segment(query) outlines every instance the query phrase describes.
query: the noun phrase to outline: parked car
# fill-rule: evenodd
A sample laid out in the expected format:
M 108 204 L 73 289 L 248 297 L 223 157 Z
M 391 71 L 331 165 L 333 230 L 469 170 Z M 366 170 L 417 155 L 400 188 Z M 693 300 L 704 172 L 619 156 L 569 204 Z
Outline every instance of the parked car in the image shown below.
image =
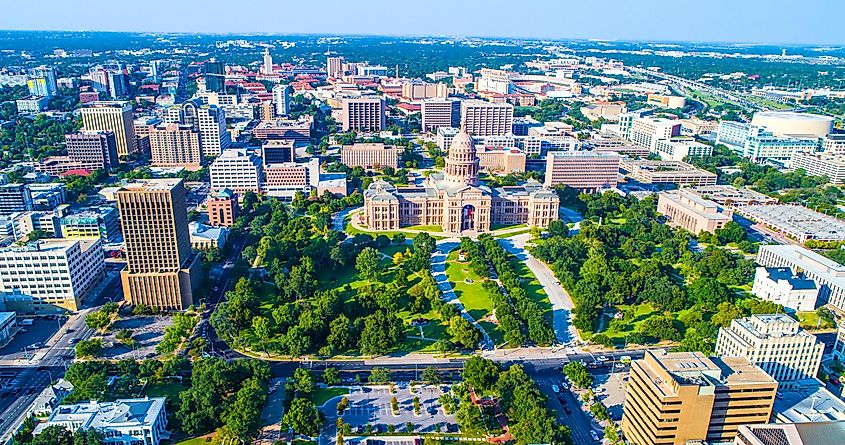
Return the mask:
M 560 392 L 560 387 L 554 384 L 551 386 L 552 391 L 557 394 L 558 393 Z
M 593 440 L 595 441 L 599 441 L 599 439 L 598 435 L 595 430 L 590 430 L 590 434 Z
M 566 406 L 563 407 L 565 413 L 567 414 L 571 414 L 571 410 Z
M 601 362 L 605 362 L 609 360 L 610 359 L 606 356 L 599 356 L 597 359 L 597 361 Z
M 837 378 L 831 377 L 829 377 L 829 381 L 833 384 L 835 385 L 839 385 L 840 383 L 840 382 Z

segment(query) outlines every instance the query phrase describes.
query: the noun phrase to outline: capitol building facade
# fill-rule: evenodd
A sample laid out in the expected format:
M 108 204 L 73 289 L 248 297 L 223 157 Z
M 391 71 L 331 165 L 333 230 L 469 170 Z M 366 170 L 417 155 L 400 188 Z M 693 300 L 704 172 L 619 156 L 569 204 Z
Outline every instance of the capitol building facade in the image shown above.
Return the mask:
M 431 174 L 422 185 L 397 187 L 382 180 L 374 181 L 364 193 L 363 223 L 375 231 L 387 231 L 415 225 L 439 226 L 448 234 L 469 234 L 489 232 L 493 226 L 525 224 L 532 227 L 546 228 L 551 221 L 558 219 L 560 201 L 556 192 L 534 180 L 530 180 L 521 185 L 492 188 L 478 182 L 479 161 L 472 137 L 467 132 L 460 132 L 454 139 L 448 151 L 443 172 Z

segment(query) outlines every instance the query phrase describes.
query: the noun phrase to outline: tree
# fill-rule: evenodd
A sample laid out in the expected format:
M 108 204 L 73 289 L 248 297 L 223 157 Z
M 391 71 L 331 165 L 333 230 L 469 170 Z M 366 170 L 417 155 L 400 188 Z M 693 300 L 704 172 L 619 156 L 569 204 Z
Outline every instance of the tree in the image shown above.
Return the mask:
M 270 338 L 270 326 L 269 321 L 266 317 L 258 316 L 253 319 L 252 324 L 253 333 L 260 344 L 265 348 L 266 343 Z
M 308 369 L 302 368 L 297 368 L 294 373 L 290 381 L 291 388 L 300 396 L 307 396 L 313 393 L 315 386 L 314 377 Z
M 77 343 L 75 350 L 77 356 L 82 358 L 89 357 L 98 357 L 103 347 L 102 340 L 98 338 L 94 338 L 96 339 L 83 340 Z
M 402 321 L 397 317 L 385 311 L 379 310 L 364 319 L 364 327 L 361 333 L 358 345 L 361 352 L 366 355 L 377 355 L 387 353 L 404 338 Z
M 370 373 L 368 377 L 368 383 L 386 383 L 390 381 L 390 371 L 386 368 L 373 368 Z
M 732 320 L 742 317 L 744 314 L 740 309 L 730 302 L 723 302 L 717 306 L 717 312 L 711 317 L 711 321 L 714 325 L 722 327 L 727 327 Z
M 447 331 L 452 337 L 454 342 L 466 349 L 474 349 L 482 337 L 481 332 L 472 325 L 469 321 L 458 315 L 456 315 L 450 319 Z
M 464 365 L 463 376 L 464 380 L 476 389 L 480 391 L 491 390 L 499 376 L 499 369 L 495 362 L 475 355 L 467 360 Z
M 340 383 L 340 373 L 338 369 L 333 367 L 329 367 L 324 370 L 322 377 L 323 381 L 326 385 L 332 386 Z
M 715 230 L 715 233 L 721 244 L 734 243 L 738 243 L 746 239 L 746 231 L 741 225 L 734 221 L 729 221 L 723 228 Z
M 422 380 L 430 384 L 439 384 L 442 380 L 439 375 L 436 367 L 430 366 L 424 369 L 421 375 Z
M 377 250 L 371 247 L 365 247 L 358 255 L 356 259 L 356 269 L 362 278 L 369 280 L 375 280 L 381 271 L 380 263 L 381 253 Z
M 63 425 L 53 425 L 47 427 L 39 434 L 33 437 L 31 445 L 73 445 L 73 433 Z
M 285 413 L 283 419 L 284 424 L 288 425 L 296 432 L 307 436 L 316 437 L 324 424 L 325 420 L 321 413 L 317 410 L 313 402 L 304 398 L 294 398 L 291 403 L 290 407 Z
M 715 308 L 723 302 L 729 301 L 732 291 L 724 284 L 713 278 L 706 277 L 702 277 L 693 281 L 688 288 L 688 292 L 691 299 L 705 308 Z
M 593 378 L 582 362 L 574 361 L 566 364 L 563 368 L 563 372 L 572 383 L 574 385 L 579 388 L 587 388 L 592 384 Z

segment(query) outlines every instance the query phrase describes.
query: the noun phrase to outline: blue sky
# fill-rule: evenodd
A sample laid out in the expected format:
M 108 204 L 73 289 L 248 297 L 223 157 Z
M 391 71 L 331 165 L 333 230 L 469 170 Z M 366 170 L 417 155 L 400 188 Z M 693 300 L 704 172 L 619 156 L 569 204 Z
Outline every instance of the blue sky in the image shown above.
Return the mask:
M 228 33 L 282 33 L 499 36 L 552 38 L 582 38 L 636 40 L 726 41 L 772 43 L 800 43 L 845 44 L 845 27 L 840 23 L 845 14 L 845 0 L 511 0 L 314 0 L 226 0 L 0 0 L 0 29 L 58 30 L 163 31 Z

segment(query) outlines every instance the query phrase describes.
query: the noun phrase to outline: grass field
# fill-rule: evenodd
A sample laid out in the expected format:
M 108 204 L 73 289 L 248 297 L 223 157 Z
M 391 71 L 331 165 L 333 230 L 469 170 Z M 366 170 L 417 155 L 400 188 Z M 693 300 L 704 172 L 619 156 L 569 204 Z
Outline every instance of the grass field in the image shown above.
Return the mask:
M 434 226 L 413 226 L 402 229 L 404 230 L 392 231 L 371 231 L 361 230 L 353 227 L 351 223 L 347 222 L 344 228 L 344 232 L 351 235 L 362 234 L 368 234 L 374 237 L 381 235 L 392 237 L 400 233 L 404 235 L 408 238 L 413 238 L 416 233 L 403 231 L 407 229 L 420 230 L 424 230 L 427 232 L 433 232 L 435 233 L 430 233 L 433 238 L 438 239 L 444 239 L 448 237 L 437 233 L 442 233 L 442 229 L 434 231 L 430 231 L 425 229 L 414 229 L 414 227 L 436 227 Z
M 470 315 L 477 320 L 483 318 L 491 313 L 493 309 L 492 301 L 488 297 L 482 287 L 481 282 L 482 278 L 469 269 L 469 263 L 461 263 L 457 261 L 458 251 L 456 250 L 448 254 L 447 261 L 446 274 L 453 287 L 455 293 Z M 472 283 L 467 283 L 467 279 L 472 280 Z
M 188 439 L 175 443 L 175 445 L 206 445 L 211 444 L 213 440 L 214 434 L 208 434 L 210 435 L 201 436 Z
M 522 280 L 528 297 L 535 302 L 547 317 L 551 317 L 551 312 L 552 306 L 547 295 L 542 286 L 528 267 L 522 261 L 514 261 L 514 270 Z
M 349 394 L 350 390 L 346 388 L 322 387 L 317 387 L 311 397 L 316 406 L 321 406 L 333 398 Z
M 605 320 L 605 330 L 601 332 L 610 338 L 624 343 L 625 336 L 635 331 L 637 327 L 643 321 L 653 315 L 660 313 L 648 303 L 637 305 L 621 305 L 617 306 L 617 310 L 631 316 L 623 319 L 613 319 Z
M 166 397 L 168 401 L 174 404 L 178 404 L 179 400 L 179 394 L 184 391 L 188 390 L 189 386 L 176 382 L 171 383 L 151 384 L 145 387 L 144 394 L 149 397 Z

